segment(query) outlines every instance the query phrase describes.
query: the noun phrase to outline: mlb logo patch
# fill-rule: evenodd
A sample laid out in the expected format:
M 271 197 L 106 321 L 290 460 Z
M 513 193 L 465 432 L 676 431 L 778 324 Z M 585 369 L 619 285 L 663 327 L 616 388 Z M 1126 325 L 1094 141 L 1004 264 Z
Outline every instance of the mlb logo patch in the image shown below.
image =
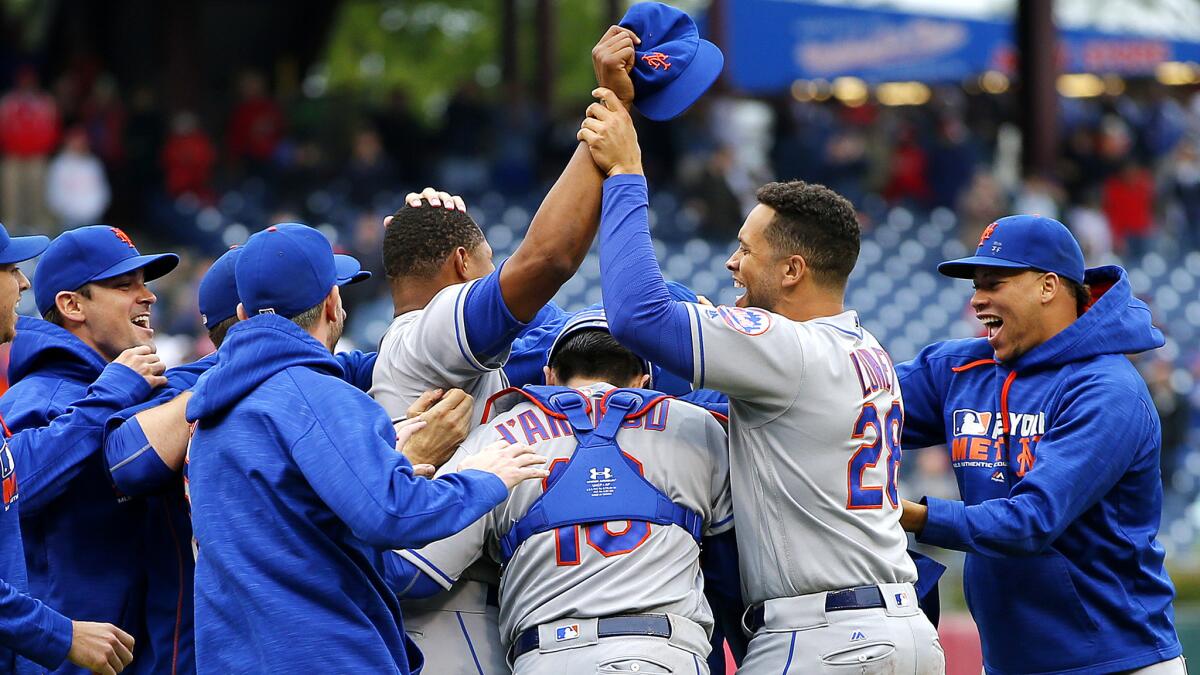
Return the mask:
M 909 598 L 909 594 L 906 592 L 901 592 L 894 595 L 896 607 L 904 607 L 908 606 L 910 602 Z
M 564 626 L 556 627 L 556 641 L 560 642 L 578 638 L 580 634 L 580 629 L 579 624 L 572 624 Z
M 981 412 L 969 409 L 954 410 L 953 416 L 955 436 L 989 436 L 993 413 L 989 412 Z

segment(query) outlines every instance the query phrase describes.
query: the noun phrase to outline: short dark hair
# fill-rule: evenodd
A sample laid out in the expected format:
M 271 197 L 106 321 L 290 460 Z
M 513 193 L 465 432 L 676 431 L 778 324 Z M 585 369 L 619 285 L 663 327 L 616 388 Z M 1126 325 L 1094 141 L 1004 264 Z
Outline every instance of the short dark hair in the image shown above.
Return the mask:
M 1060 277 L 1075 300 L 1076 306 L 1077 316 L 1081 316 L 1087 309 L 1091 301 L 1091 290 L 1089 286 L 1064 277 Z
M 386 229 L 383 242 L 383 264 L 386 275 L 390 278 L 418 276 L 432 276 L 452 252 L 460 246 L 471 252 L 485 240 L 483 232 L 470 216 L 463 211 L 427 206 L 414 207 L 406 205 L 396 212 Z
M 591 377 L 620 387 L 644 374 L 644 362 L 631 351 L 619 343 L 608 331 L 598 328 L 580 330 L 566 338 L 555 349 L 548 366 L 554 370 L 561 384 L 577 376 Z
M 324 298 L 315 305 L 289 318 L 294 323 L 306 330 L 316 325 L 321 315 L 325 302 Z
M 844 287 L 856 262 L 860 246 L 860 228 L 854 207 L 848 200 L 825 186 L 797 181 L 767 183 L 756 192 L 758 202 L 775 210 L 775 216 L 766 231 L 766 237 L 780 255 L 798 254 L 802 256 L 818 282 L 827 286 Z
M 224 340 L 229 329 L 240 320 L 236 314 L 219 322 L 214 326 L 208 330 L 208 334 L 213 345 L 219 348 Z
M 57 304 L 54 304 L 41 314 L 43 319 L 60 327 L 65 327 L 65 322 L 63 317 L 57 308 Z M 90 284 L 87 284 L 74 291 L 88 299 L 92 299 Z

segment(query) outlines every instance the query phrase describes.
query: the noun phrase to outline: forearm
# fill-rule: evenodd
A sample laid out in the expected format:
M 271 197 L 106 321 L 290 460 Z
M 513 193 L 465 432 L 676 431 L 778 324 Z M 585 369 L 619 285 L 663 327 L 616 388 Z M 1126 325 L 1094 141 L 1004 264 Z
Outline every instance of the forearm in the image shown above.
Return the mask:
M 39 601 L 22 593 L 0 580 L 0 643 L 22 656 L 48 669 L 54 670 L 64 662 L 71 646 L 72 636 L 72 625 L 70 620 Z
M 59 495 L 72 478 L 78 475 L 86 461 L 102 449 L 105 425 L 110 417 L 146 398 L 151 391 L 144 378 L 123 365 L 110 364 L 88 390 L 87 396 L 69 407 L 45 426 L 21 430 L 8 440 L 20 471 L 22 511 L 27 513 L 37 510 Z
M 585 143 L 579 143 L 567 166 L 541 204 L 521 244 L 509 259 L 501 279 L 501 287 L 508 308 L 517 319 L 524 322 L 531 321 L 563 284 L 576 272 L 590 248 L 598 227 L 602 186 L 604 177 L 593 161 Z
M 685 304 L 672 300 L 658 265 L 648 227 L 648 194 L 643 176 L 620 175 L 609 179 L 604 184 L 603 226 L 600 237 L 600 260 L 603 297 L 610 328 L 618 341 L 639 355 L 688 380 L 692 380 L 693 362 L 690 321 Z

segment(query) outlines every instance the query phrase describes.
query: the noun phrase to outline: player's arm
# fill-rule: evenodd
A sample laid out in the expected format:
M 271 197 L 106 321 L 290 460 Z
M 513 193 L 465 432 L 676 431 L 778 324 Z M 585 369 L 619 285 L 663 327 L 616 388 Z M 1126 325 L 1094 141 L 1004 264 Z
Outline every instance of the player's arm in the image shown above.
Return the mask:
M 531 321 L 538 312 L 576 272 L 595 238 L 600 214 L 601 187 L 605 177 L 593 162 L 586 143 L 580 142 L 563 172 L 539 207 L 522 242 L 500 271 L 500 286 L 505 303 L 515 318 L 523 322 Z M 625 97 L 624 105 L 632 104 L 633 88 L 629 74 L 635 63 L 634 43 L 641 42 L 628 29 L 611 27 L 593 49 L 592 58 L 599 84 L 611 88 Z
M 137 411 L 131 416 L 115 415 L 108 422 L 109 430 L 104 439 L 104 451 L 110 475 L 118 489 L 125 495 L 143 495 L 161 490 L 176 478 L 183 464 L 190 435 L 190 426 L 185 417 L 187 403 L 192 396 L 190 391 L 181 393 L 157 405 Z
M 510 487 L 524 480 L 545 477 L 544 458 L 533 454 L 528 446 L 495 447 L 463 462 L 461 471 L 431 481 L 416 476 L 409 461 L 399 452 L 409 435 L 423 427 L 422 420 L 400 428 L 396 448 L 384 440 L 392 435 L 386 417 L 371 428 L 363 428 L 361 420 L 366 409 L 319 415 L 290 445 L 290 455 L 321 498 L 365 543 L 382 548 L 418 548 L 463 529 L 506 498 Z M 303 392 L 312 410 L 329 410 L 336 404 L 321 392 Z
M 53 418 L 48 424 L 23 429 L 11 437 L 8 442 L 20 472 L 21 508 L 23 513 L 33 513 L 55 499 L 102 446 L 105 425 L 110 416 L 147 398 L 155 388 L 166 383 L 162 361 L 146 347 L 136 347 L 125 351 L 104 369 L 84 397 Z M 11 420 L 15 426 L 24 426 L 19 420 Z
M 72 641 L 72 622 L 40 601 L 18 591 L 0 579 L 0 644 L 45 668 L 53 670 L 65 662 Z
M 912 361 L 897 364 L 895 369 L 903 396 L 904 420 L 902 435 L 902 445 L 905 449 L 922 448 L 945 443 L 944 407 L 945 393 L 944 382 L 951 374 L 944 355 L 939 353 L 941 344 L 925 347 Z
M 592 103 L 580 135 L 589 145 L 596 163 L 610 175 L 604 184 L 600 249 L 601 282 L 605 308 L 614 337 L 633 351 L 692 383 L 698 388 L 711 388 L 733 396 L 781 406 L 789 403 L 797 392 L 797 381 L 802 374 L 795 371 L 803 356 L 797 330 L 772 320 L 770 313 L 757 309 L 723 308 L 675 301 L 670 295 L 656 259 L 648 226 L 648 193 L 635 131 L 627 111 L 612 102 L 612 94 L 600 88 L 594 93 L 603 103 Z
M 1107 493 L 1157 435 L 1156 413 L 1133 391 L 1115 385 L 1078 383 L 1071 389 L 1075 392 L 1037 445 L 1035 462 L 1006 498 L 991 499 L 969 506 L 960 501 L 926 498 L 926 505 L 905 502 L 901 523 L 923 543 L 990 556 L 1036 555 L 1047 549 L 1071 523 Z M 1114 415 L 1113 410 L 1127 410 L 1128 414 Z

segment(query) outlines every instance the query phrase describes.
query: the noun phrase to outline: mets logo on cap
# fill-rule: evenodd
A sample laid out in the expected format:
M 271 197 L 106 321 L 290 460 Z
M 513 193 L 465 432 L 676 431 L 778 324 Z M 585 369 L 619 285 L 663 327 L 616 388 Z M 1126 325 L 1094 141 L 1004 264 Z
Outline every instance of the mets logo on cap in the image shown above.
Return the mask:
M 130 249 L 136 249 L 136 246 L 130 237 L 120 229 L 116 227 L 110 227 L 110 229 L 116 237 L 127 245 Z
M 0 483 L 2 483 L 2 501 L 5 512 L 18 499 L 18 488 L 14 461 L 7 440 L 2 440 L 0 447 Z
M 997 226 L 998 222 L 992 222 L 984 229 L 976 248 L 983 246 L 985 241 L 991 238 Z

